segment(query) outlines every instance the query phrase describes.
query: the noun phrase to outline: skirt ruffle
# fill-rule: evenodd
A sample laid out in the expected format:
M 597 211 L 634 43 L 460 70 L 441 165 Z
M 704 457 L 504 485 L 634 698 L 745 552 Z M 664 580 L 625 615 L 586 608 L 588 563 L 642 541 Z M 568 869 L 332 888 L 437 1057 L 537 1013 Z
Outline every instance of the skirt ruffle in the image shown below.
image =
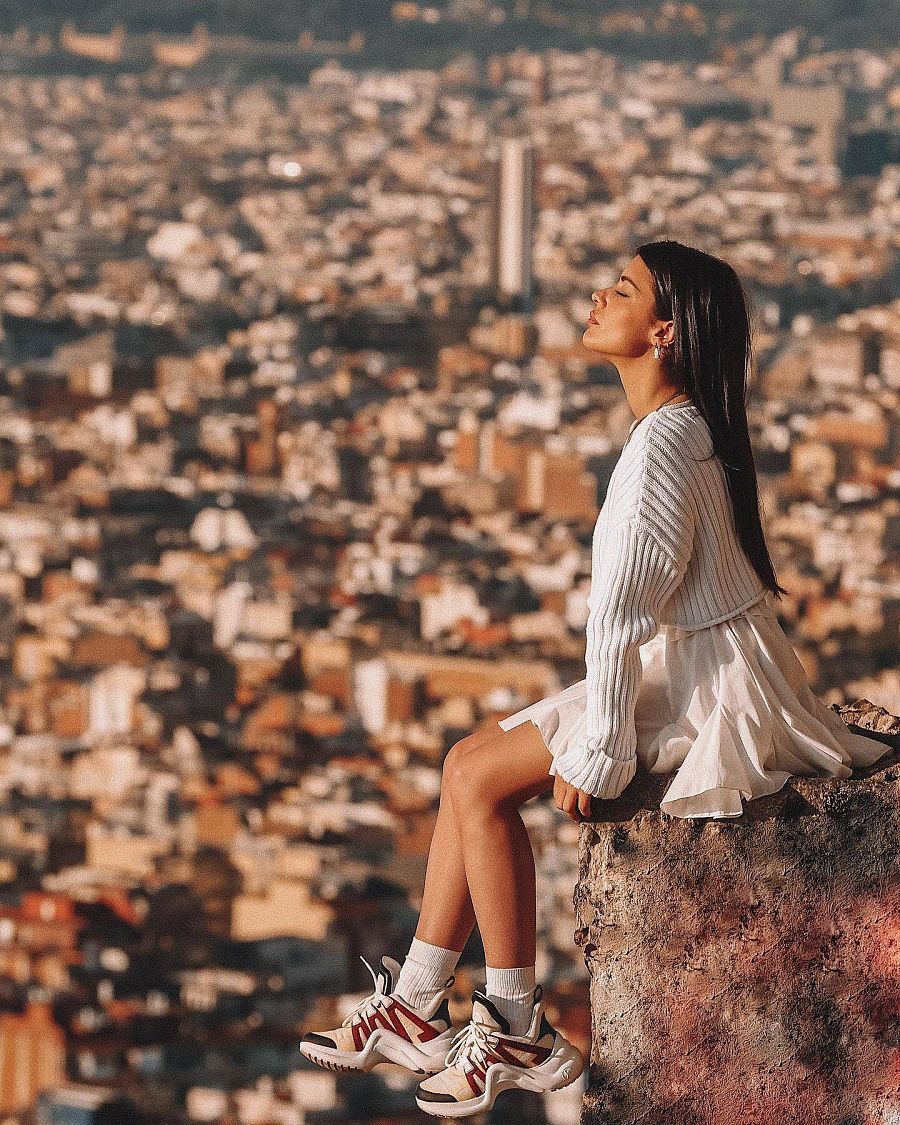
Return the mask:
M 791 775 L 849 777 L 855 768 L 869 766 L 891 749 L 884 743 L 855 733 L 812 691 L 805 672 L 777 618 L 770 593 L 759 602 L 726 621 L 692 631 L 666 625 L 640 649 L 643 676 L 635 707 L 638 761 L 651 773 L 674 775 L 659 808 L 679 818 L 740 816 L 743 810 L 742 802 L 779 791 Z M 586 680 L 517 711 L 499 723 L 506 731 L 529 719 L 537 727 L 554 758 L 584 732 Z

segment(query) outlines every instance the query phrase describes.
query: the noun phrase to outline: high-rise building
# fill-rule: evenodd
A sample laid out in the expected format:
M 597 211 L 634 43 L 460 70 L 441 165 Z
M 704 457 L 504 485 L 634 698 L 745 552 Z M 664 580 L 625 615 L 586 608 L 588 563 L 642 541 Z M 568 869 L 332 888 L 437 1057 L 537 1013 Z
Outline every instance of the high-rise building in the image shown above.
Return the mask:
M 491 165 L 490 200 L 490 283 L 500 303 L 510 303 L 520 311 L 532 311 L 532 264 L 534 185 L 535 160 L 532 144 L 525 138 L 507 137 L 501 139 L 489 154 Z

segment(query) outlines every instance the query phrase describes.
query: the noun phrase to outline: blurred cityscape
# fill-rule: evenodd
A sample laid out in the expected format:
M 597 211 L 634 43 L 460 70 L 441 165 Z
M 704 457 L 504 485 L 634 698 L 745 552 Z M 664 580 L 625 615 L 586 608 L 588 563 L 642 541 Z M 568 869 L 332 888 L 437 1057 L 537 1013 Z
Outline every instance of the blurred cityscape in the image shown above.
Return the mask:
M 591 531 L 632 418 L 616 373 L 580 345 L 593 289 L 613 282 L 640 242 L 671 237 L 727 258 L 753 298 L 756 367 L 749 410 L 769 543 L 785 597 L 777 610 L 815 689 L 830 704 L 863 697 L 900 714 L 897 644 L 900 621 L 900 307 L 898 277 L 900 90 L 897 50 L 829 49 L 799 30 L 726 44 L 701 60 L 628 60 L 600 47 L 460 54 L 438 67 L 356 70 L 348 62 L 364 41 L 298 43 L 310 62 L 303 82 L 215 73 L 208 59 L 227 47 L 203 26 L 181 39 L 87 33 L 68 23 L 55 35 L 21 29 L 0 38 L 0 921 L 0 1122 L 6 1125 L 142 1122 L 283 1125 L 418 1122 L 414 1074 L 387 1065 L 363 1076 L 318 1070 L 296 1050 L 299 1031 L 334 1026 L 373 985 L 361 958 L 403 957 L 415 928 L 446 750 L 473 729 L 583 677 Z M 543 797 L 522 808 L 538 863 L 538 966 L 552 1022 L 589 1053 L 588 976 L 572 934 L 579 829 Z M 545 1097 L 504 1093 L 486 1120 L 577 1125 L 581 1085 Z M 454 1014 L 467 1019 L 470 988 L 483 986 L 483 954 L 476 930 L 462 957 Z M 440 22 L 440 10 L 396 3 L 394 22 Z M 662 4 L 658 19 L 703 20 L 695 5 Z M 233 40 L 232 57 L 254 50 L 251 40 Z

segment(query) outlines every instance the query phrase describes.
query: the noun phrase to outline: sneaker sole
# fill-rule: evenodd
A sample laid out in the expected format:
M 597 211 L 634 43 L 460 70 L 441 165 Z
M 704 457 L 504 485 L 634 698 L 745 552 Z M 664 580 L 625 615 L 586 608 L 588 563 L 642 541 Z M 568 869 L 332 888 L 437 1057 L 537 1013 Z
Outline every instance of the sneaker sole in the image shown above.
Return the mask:
M 581 1052 L 566 1040 L 558 1036 L 558 1043 L 550 1057 L 538 1066 L 528 1069 L 508 1066 L 504 1063 L 494 1063 L 487 1071 L 485 1088 L 480 1096 L 460 1102 L 425 1101 L 416 1096 L 416 1103 L 422 1111 L 433 1116 L 450 1118 L 470 1116 L 491 1108 L 497 1095 L 508 1089 L 517 1088 L 539 1093 L 552 1092 L 567 1087 L 577 1080 L 583 1072 L 585 1063 Z
M 449 1050 L 453 1036 L 458 1029 L 454 1028 L 430 1042 L 436 1046 L 434 1053 L 429 1053 L 387 1029 L 376 1028 L 360 1052 L 348 1052 L 315 1043 L 301 1041 L 299 1047 L 301 1053 L 312 1062 L 338 1072 L 367 1072 L 380 1063 L 387 1062 L 403 1066 L 415 1073 L 424 1074 L 435 1074 L 444 1068 L 446 1055 Z

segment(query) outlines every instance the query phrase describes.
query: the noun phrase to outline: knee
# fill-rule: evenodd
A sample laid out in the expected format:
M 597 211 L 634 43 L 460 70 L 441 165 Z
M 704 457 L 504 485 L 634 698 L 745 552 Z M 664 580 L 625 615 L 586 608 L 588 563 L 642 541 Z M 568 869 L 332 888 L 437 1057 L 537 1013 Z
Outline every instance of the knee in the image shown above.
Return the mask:
M 443 766 L 441 791 L 451 802 L 458 815 L 490 805 L 490 787 L 485 781 L 480 763 L 482 757 L 477 747 L 484 744 L 468 738 L 464 738 L 452 746 L 445 758 Z
M 474 740 L 470 737 L 466 737 L 455 743 L 446 754 L 443 763 L 442 770 L 441 791 L 442 795 L 451 796 L 454 790 L 459 788 L 463 774 L 465 757 L 472 751 Z

